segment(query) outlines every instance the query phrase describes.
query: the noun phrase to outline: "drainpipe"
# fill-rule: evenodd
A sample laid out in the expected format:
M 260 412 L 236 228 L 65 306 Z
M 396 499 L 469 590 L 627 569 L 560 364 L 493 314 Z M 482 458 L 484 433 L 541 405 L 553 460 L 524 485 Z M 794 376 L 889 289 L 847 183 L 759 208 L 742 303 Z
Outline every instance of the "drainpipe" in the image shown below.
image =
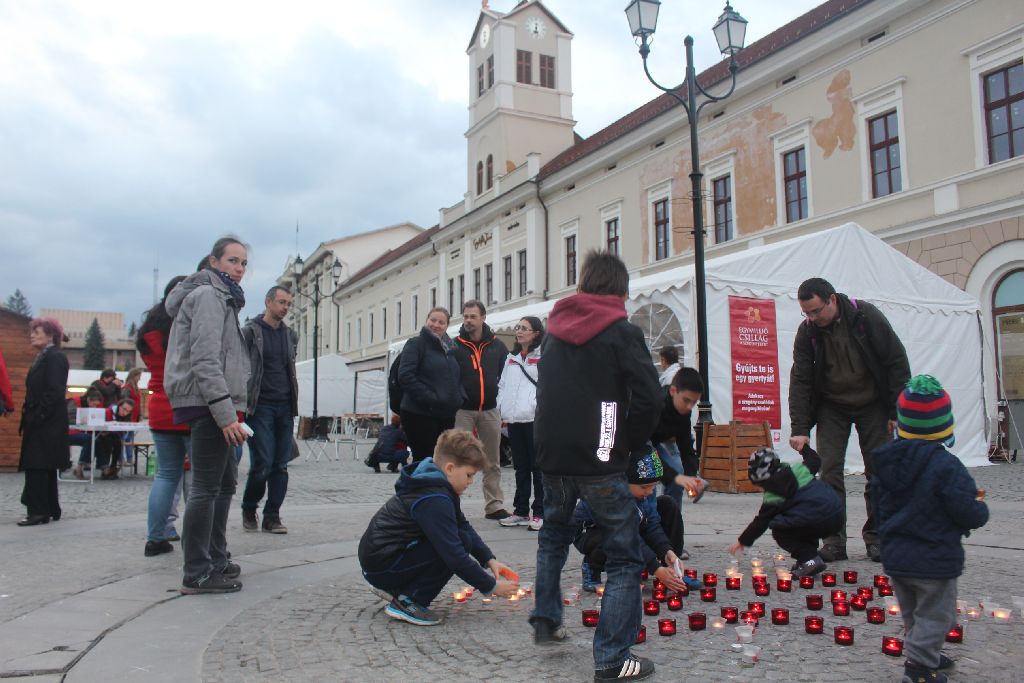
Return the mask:
M 545 283 L 543 293 L 543 299 L 547 301 L 549 290 L 549 277 L 550 269 L 549 265 L 550 257 L 549 232 L 549 213 L 548 208 L 542 199 L 539 175 L 530 181 L 535 184 L 536 198 L 543 208 L 544 218 L 544 231 L 545 271 Z

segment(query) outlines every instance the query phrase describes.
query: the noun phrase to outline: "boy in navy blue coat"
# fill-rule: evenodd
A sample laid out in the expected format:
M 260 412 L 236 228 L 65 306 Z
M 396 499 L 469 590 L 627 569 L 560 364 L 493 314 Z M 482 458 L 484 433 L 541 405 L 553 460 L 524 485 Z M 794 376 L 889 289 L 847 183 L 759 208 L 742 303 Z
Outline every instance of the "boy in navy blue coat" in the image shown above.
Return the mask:
M 360 541 L 358 555 L 363 575 L 378 596 L 390 601 L 385 610 L 387 616 L 421 626 L 437 625 L 441 619 L 427 607 L 455 574 L 483 593 L 506 597 L 518 590 L 518 584 L 501 577 L 515 578 L 514 572 L 498 561 L 461 512 L 460 497 L 471 484 L 474 476 L 486 463 L 482 444 L 470 433 L 458 430 L 447 430 L 438 438 L 433 456 L 404 467 L 395 486 L 396 494 L 375 514 Z
M 960 460 L 945 449 L 954 443 L 954 422 L 950 397 L 937 380 L 926 374 L 912 378 L 897 400 L 897 440 L 874 451 L 872 484 L 881 546 L 882 563 L 891 580 L 903 614 L 907 657 L 903 680 L 913 683 L 943 683 L 948 679 L 943 671 L 952 667 L 954 662 L 940 653 L 946 633 L 956 622 L 956 579 L 963 573 L 965 556 L 960 539 L 987 522 L 989 514 L 981 492 Z

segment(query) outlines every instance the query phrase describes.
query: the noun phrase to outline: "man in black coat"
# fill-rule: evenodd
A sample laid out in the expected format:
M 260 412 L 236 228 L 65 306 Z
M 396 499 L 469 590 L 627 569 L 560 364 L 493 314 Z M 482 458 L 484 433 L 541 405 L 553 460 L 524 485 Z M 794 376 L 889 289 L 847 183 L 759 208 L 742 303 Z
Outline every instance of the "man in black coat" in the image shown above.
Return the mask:
M 856 427 L 867 479 L 864 495 L 868 515 L 862 533 L 870 560 L 880 562 L 880 549 L 871 497 L 871 452 L 889 440 L 895 427 L 897 398 L 910 378 L 909 362 L 903 345 L 883 314 L 873 305 L 836 292 L 831 284 L 820 278 L 810 278 L 798 288 L 798 301 L 807 321 L 798 329 L 795 340 L 789 394 L 791 429 L 790 447 L 799 452 L 809 443 L 810 428 L 817 426 L 817 449 L 822 461 L 821 478 L 837 492 L 845 510 L 844 464 L 851 426 Z M 845 522 L 839 533 L 824 540 L 820 555 L 827 562 L 847 559 Z

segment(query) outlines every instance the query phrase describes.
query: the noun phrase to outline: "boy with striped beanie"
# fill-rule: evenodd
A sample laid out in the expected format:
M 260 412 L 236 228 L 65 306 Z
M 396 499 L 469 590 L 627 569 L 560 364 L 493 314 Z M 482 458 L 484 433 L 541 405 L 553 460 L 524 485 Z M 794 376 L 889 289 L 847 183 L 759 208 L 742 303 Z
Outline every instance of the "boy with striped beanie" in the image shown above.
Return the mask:
M 897 400 L 897 439 L 873 452 L 872 486 L 884 569 L 889 574 L 903 614 L 907 658 L 902 681 L 912 683 L 943 683 L 948 680 L 944 671 L 953 667 L 955 663 L 940 652 L 945 636 L 956 620 L 957 579 L 963 572 L 965 556 L 960 539 L 988 521 L 988 510 L 971 476 L 959 459 L 945 449 L 954 442 L 954 422 L 950 397 L 935 377 L 920 375 L 912 378 Z

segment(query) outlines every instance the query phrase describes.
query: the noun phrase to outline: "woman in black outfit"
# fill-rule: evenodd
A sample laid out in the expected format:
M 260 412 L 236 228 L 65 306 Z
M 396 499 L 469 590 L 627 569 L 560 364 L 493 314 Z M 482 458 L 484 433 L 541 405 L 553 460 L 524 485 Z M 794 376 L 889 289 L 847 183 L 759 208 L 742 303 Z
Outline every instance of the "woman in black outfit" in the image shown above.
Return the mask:
M 39 352 L 26 376 L 26 394 L 19 430 L 22 437 L 19 471 L 25 472 L 25 482 L 21 502 L 27 509 L 27 517 L 17 523 L 20 527 L 49 523 L 51 518 L 55 521 L 61 517 L 58 495 L 57 471 L 70 467 L 69 444 L 69 425 L 65 396 L 69 367 L 68 360 L 60 349 L 63 338 L 63 330 L 59 322 L 51 318 L 35 318 L 29 322 L 29 342 Z

